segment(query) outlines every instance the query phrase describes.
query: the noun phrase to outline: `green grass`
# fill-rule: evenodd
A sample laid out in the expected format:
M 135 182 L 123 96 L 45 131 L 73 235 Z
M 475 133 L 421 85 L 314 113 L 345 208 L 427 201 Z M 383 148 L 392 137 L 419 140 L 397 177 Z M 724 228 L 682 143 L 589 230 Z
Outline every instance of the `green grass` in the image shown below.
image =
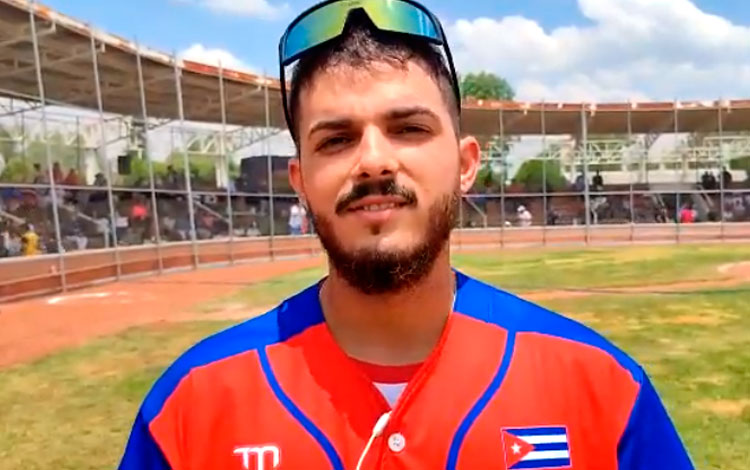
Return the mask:
M 684 245 L 680 246 L 653 246 L 618 248 L 603 248 L 580 250 L 521 250 L 487 254 L 459 254 L 454 256 L 454 264 L 468 273 L 510 290 L 517 291 L 552 288 L 556 289 L 590 287 L 618 287 L 720 278 L 716 268 L 722 264 L 750 259 L 750 245 Z
M 453 256 L 454 266 L 469 274 L 493 284 L 515 292 L 544 289 L 550 289 L 618 287 L 664 284 L 679 281 L 690 281 L 716 279 L 721 278 L 716 268 L 723 264 L 750 259 L 750 245 L 684 245 L 680 246 L 654 246 L 573 250 L 523 250 L 475 254 L 458 254 Z M 325 273 L 324 268 L 310 268 L 298 272 L 256 283 L 228 296 L 212 300 L 196 306 L 196 311 L 208 313 L 225 310 L 271 307 L 302 289 L 317 282 Z
M 270 307 L 278 303 L 282 300 L 320 280 L 324 276 L 325 270 L 316 267 L 302 270 L 279 277 L 262 281 L 244 288 L 239 291 L 228 296 L 212 300 L 195 307 L 198 312 L 209 313 L 228 309 L 239 308 L 245 309 L 252 308 L 261 308 Z
M 745 470 L 750 466 L 750 285 L 733 289 L 664 295 L 607 295 L 543 301 L 544 305 L 584 322 L 607 336 L 646 367 L 700 469 Z M 113 468 L 119 458 L 131 424 L 143 396 L 162 369 L 191 344 L 231 323 L 206 321 L 135 328 L 119 335 L 94 341 L 85 346 L 60 352 L 41 360 L 0 371 L 0 469 L 41 469 L 80 470 Z M 750 259 L 750 245 L 621 248 L 567 251 L 522 251 L 498 254 L 456 255 L 455 266 L 501 287 L 519 290 L 549 288 L 638 285 L 717 277 L 717 265 Z M 239 304 L 249 309 L 269 306 L 319 279 L 324 273 L 318 268 L 256 284 L 235 294 L 195 307 L 206 313 Z
M 146 391 L 166 366 L 182 351 L 200 339 L 228 325 L 224 322 L 181 323 L 134 329 L 113 337 L 97 340 L 80 348 L 67 350 L 36 362 L 0 371 L 0 469 L 45 470 L 49 469 L 70 470 L 112 469 L 118 462 L 133 419 Z
M 750 311 L 750 284 L 733 290 L 689 294 L 654 296 L 613 295 L 542 302 L 545 306 L 584 322 L 606 336 L 642 364 L 652 378 L 696 463 L 700 469 L 743 470 L 750 467 Z

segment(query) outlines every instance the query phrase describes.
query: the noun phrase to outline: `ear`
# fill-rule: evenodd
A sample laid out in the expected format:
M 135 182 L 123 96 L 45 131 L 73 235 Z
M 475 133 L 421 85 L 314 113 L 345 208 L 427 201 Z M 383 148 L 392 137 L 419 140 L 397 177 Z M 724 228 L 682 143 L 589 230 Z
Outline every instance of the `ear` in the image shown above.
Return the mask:
M 460 187 L 462 194 L 468 193 L 474 184 L 479 170 L 481 157 L 481 149 L 476 137 L 469 136 L 461 139 L 459 144 L 460 160 Z
M 304 187 L 301 168 L 300 158 L 296 157 L 289 160 L 288 167 L 289 183 L 301 201 L 303 205 L 306 205 L 306 199 L 304 191 Z

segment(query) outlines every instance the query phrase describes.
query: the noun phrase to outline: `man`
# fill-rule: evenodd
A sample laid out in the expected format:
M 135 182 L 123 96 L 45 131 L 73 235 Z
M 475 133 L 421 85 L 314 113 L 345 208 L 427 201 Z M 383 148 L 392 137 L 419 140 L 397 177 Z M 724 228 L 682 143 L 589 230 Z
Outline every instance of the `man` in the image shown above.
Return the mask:
M 301 235 L 302 233 L 303 219 L 306 215 L 305 211 L 302 205 L 296 202 L 290 207 L 288 222 L 289 232 L 292 235 Z
M 41 166 L 38 162 L 33 164 L 34 172 L 33 177 L 32 184 L 43 184 L 47 183 L 46 176 L 42 171 Z
M 269 313 L 203 341 L 178 360 L 153 387 L 137 416 L 121 469 L 347 469 L 462 469 L 568 468 L 594 470 L 690 469 L 690 461 L 646 374 L 630 358 L 584 327 L 450 269 L 449 240 L 461 194 L 472 188 L 479 165 L 479 145 L 473 137 L 460 138 L 457 78 L 437 50 L 441 47 L 450 63 L 450 54 L 437 18 L 410 0 L 325 1 L 296 19 L 283 37 L 280 52 L 282 69 L 297 60 L 289 96 L 283 94 L 288 121 L 300 157 L 290 163 L 290 180 L 311 215 L 329 260 L 329 275 L 318 284 L 289 299 Z
M 22 252 L 24 256 L 32 256 L 39 255 L 41 252 L 39 245 L 39 237 L 35 230 L 33 225 L 29 224 L 25 224 L 24 228 L 24 232 L 21 238 L 22 248 Z
M 517 208 L 518 220 L 518 225 L 522 227 L 528 227 L 532 225 L 533 217 L 530 211 L 523 205 L 522 205 Z
M 696 216 L 696 212 L 690 203 L 684 203 L 680 211 L 679 216 L 680 223 L 685 224 L 691 224 L 695 222 Z
M 602 191 L 603 189 L 604 183 L 602 175 L 601 175 L 599 170 L 596 170 L 596 172 L 592 179 L 592 184 L 594 191 Z

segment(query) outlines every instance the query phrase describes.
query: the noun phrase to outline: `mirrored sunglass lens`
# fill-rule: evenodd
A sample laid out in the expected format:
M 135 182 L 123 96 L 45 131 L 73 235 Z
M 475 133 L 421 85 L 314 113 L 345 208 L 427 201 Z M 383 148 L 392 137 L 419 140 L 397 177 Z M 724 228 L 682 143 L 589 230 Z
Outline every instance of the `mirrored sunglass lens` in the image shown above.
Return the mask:
M 406 2 L 398 0 L 370 0 L 365 2 L 365 9 L 372 20 L 379 29 L 396 32 L 417 35 L 437 40 L 441 39 L 436 26 L 431 17 L 425 12 L 419 8 Z
M 290 30 L 285 42 L 283 60 L 288 61 L 307 50 L 333 38 L 341 33 L 349 13 L 353 8 L 364 8 L 370 18 L 377 27 L 383 30 L 417 35 L 437 40 L 441 40 L 436 26 L 428 14 L 417 7 L 401 0 L 359 0 L 332 3 L 310 13 L 301 20 Z
M 335 37 L 341 33 L 350 7 L 340 3 L 334 3 L 312 12 L 299 21 L 288 33 L 284 46 L 284 55 L 283 60 L 287 61 L 305 51 Z

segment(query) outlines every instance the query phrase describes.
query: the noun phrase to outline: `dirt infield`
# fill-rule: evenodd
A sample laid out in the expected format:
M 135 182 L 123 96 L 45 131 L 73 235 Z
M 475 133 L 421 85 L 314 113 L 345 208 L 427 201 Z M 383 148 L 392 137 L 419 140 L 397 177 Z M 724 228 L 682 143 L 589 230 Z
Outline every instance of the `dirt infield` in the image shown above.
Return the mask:
M 199 270 L 137 280 L 118 282 L 65 294 L 13 303 L 0 307 L 0 368 L 41 357 L 62 348 L 80 345 L 92 338 L 114 334 L 133 326 L 162 322 L 181 321 L 200 319 L 240 319 L 260 312 L 219 312 L 215 315 L 197 313 L 190 309 L 196 304 L 229 294 L 249 284 L 304 268 L 324 265 L 324 257 L 317 256 L 303 258 L 246 264 L 227 268 Z M 561 290 L 529 292 L 522 296 L 533 301 L 617 293 L 671 292 L 734 286 L 750 281 L 750 262 L 727 264 L 718 268 L 719 278 L 710 280 L 598 290 Z
M 249 284 L 290 272 L 324 263 L 323 257 L 307 257 L 297 259 L 255 263 L 219 269 L 205 269 L 130 281 L 123 281 L 49 297 L 34 299 L 0 306 L 0 367 L 31 360 L 62 348 L 79 345 L 92 338 L 114 334 L 133 326 L 168 321 L 177 321 L 207 317 L 189 310 L 198 303 L 229 294 Z

